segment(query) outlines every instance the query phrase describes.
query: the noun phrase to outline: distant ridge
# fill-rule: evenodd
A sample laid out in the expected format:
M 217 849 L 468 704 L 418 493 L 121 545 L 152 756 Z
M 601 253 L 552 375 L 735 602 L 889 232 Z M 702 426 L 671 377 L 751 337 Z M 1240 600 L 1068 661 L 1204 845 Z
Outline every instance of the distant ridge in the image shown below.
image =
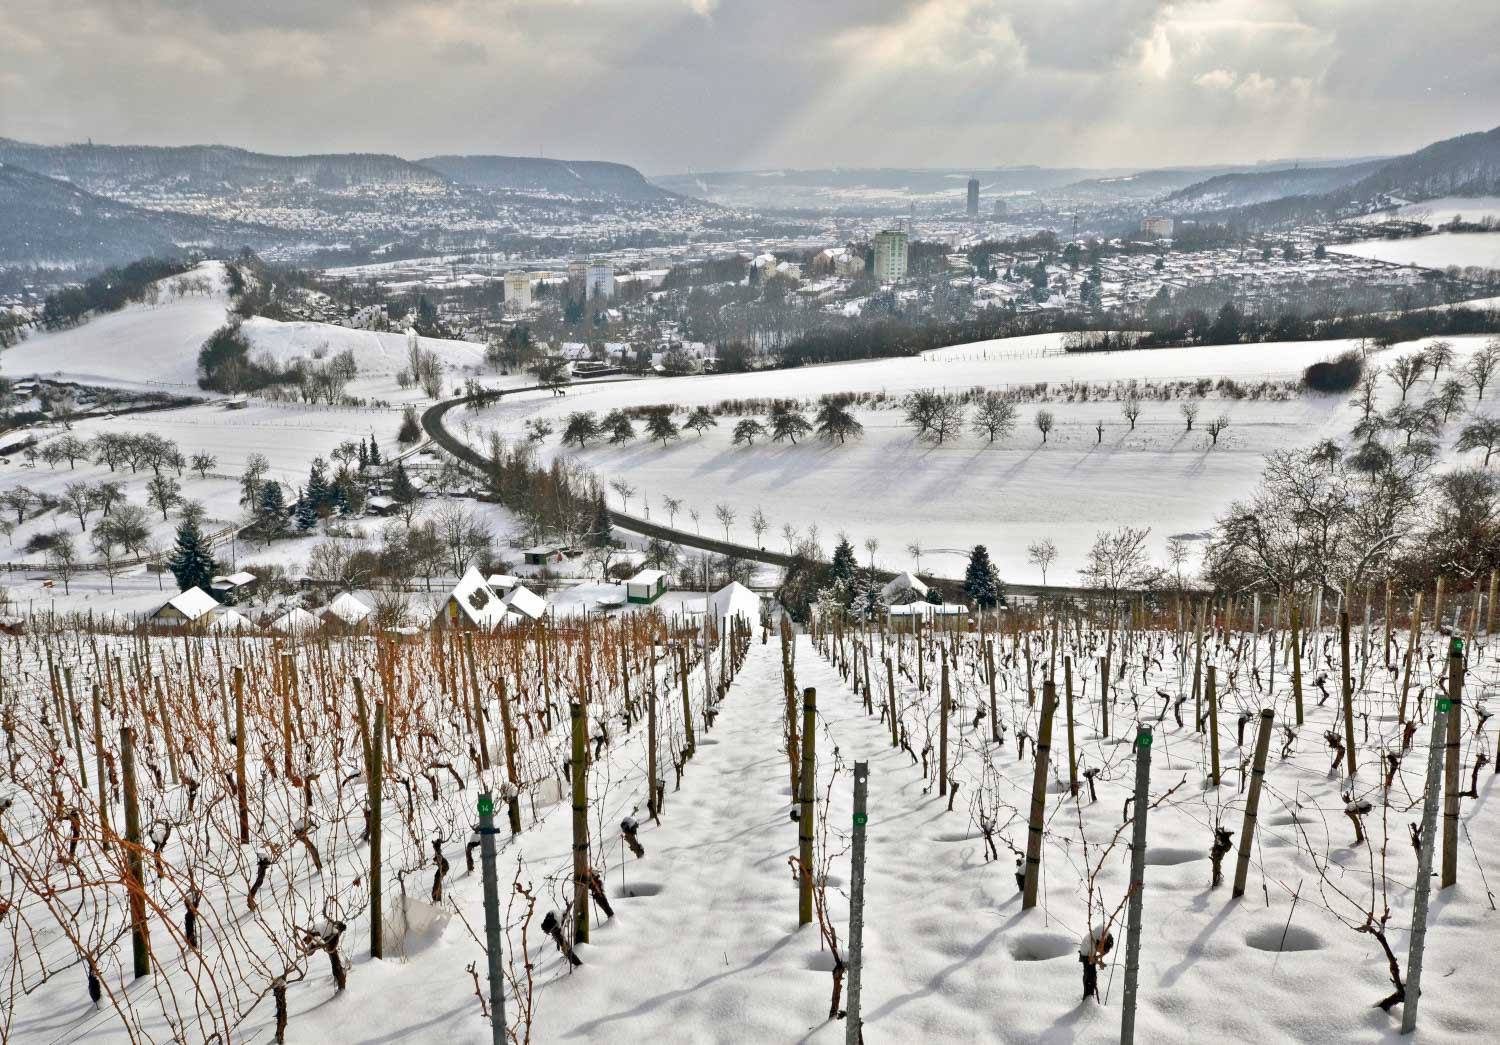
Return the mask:
M 672 198 L 674 194 L 651 184 L 637 169 L 623 164 L 600 161 L 569 161 L 543 158 L 490 155 L 441 155 L 418 160 L 420 165 L 458 183 L 480 188 L 594 198 L 611 197 L 633 200 L 659 200 Z

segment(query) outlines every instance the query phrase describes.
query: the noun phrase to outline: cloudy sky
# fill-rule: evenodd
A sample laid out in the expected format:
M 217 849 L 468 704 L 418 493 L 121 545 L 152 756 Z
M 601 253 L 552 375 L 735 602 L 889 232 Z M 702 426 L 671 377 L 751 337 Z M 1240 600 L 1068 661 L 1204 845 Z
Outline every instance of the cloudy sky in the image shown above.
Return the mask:
M 791 166 L 1159 165 L 1399 152 L 1454 134 L 1500 125 L 1500 2 L 1493 0 L 506 0 L 4 0 L 0 5 L 0 135 L 30 140 L 166 144 L 217 142 L 276 152 L 381 151 L 416 157 L 441 152 L 480 152 L 621 160 L 651 172 Z

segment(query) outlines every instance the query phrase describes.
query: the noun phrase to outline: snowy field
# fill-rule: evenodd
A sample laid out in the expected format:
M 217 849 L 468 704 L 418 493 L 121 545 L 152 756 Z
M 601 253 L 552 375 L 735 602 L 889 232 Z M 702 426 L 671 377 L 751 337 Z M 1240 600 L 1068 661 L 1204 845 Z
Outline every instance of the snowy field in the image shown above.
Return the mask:
M 1060 553 L 1048 581 L 1071 584 L 1097 531 L 1123 524 L 1151 527 L 1153 552 L 1163 556 L 1168 536 L 1204 534 L 1229 502 L 1252 489 L 1268 452 L 1346 436 L 1355 419 L 1345 396 L 1295 395 L 1282 401 L 1205 399 L 1193 433 L 1188 433 L 1177 401 L 1146 401 L 1132 433 L 1117 401 L 1021 403 L 1016 434 L 995 446 L 970 431 L 940 446 L 916 439 L 899 409 L 855 411 L 865 426 L 864 438 L 841 446 L 812 438 L 792 444 L 733 445 L 734 416 L 725 416 L 701 437 L 688 431 L 665 448 L 644 438 L 614 447 L 601 438 L 586 449 L 565 451 L 606 479 L 624 479 L 638 491 L 627 507 L 639 514 L 645 501 L 654 520 L 665 521 L 664 496 L 699 512 L 703 533 L 723 537 L 714 509 L 725 504 L 737 514 L 730 536 L 751 544 L 750 515 L 759 506 L 772 524 L 764 545 L 784 547 L 778 535 L 785 524 L 804 532 L 816 524 L 826 547 L 844 529 L 858 547 L 866 538 L 878 539 L 877 564 L 897 570 L 912 566 L 905 546 L 919 540 L 925 549 L 921 568 L 943 575 L 960 576 L 969 546 L 985 543 L 1005 579 L 1040 583 L 1042 575 L 1025 561 L 1028 542 L 1051 537 Z M 546 416 L 560 432 L 566 413 L 666 402 L 706 406 L 735 397 L 801 397 L 848 391 L 884 393 L 894 401 L 917 387 L 956 392 L 979 386 L 1004 390 L 1044 382 L 1185 381 L 1226 377 L 1245 383 L 1297 380 L 1306 366 L 1355 346 L 1341 341 L 1058 355 L 1055 336 L 948 348 L 916 358 L 834 365 L 795 370 L 574 388 L 564 397 L 530 393 L 508 398 L 478 414 L 475 425 L 519 437 L 525 420 Z M 1057 425 L 1044 446 L 1032 418 L 1042 407 L 1054 413 Z M 1214 447 L 1202 427 L 1220 413 L 1231 422 Z M 1380 366 L 1425 344 L 1417 341 L 1370 357 Z M 1453 339 L 1461 359 L 1487 339 Z M 1393 384 L 1383 383 L 1383 407 L 1400 398 Z M 1426 377 L 1411 393 L 1418 401 L 1432 392 Z M 1460 418 L 1456 417 L 1443 438 L 1451 446 Z M 545 448 L 562 453 L 555 434 Z M 1106 423 L 1101 444 L 1094 425 Z M 694 526 L 681 512 L 676 525 Z
M 1330 247 L 1330 251 L 1399 264 L 1439 269 L 1450 266 L 1500 268 L 1500 232 L 1480 232 L 1476 233 L 1441 233 L 1425 236 L 1352 242 Z
M 1443 197 L 1409 204 L 1352 219 L 1353 224 L 1372 224 L 1394 219 L 1418 221 L 1437 226 L 1450 223 L 1459 217 L 1465 221 L 1477 222 L 1487 218 L 1500 218 L 1500 197 L 1486 196 L 1482 197 Z

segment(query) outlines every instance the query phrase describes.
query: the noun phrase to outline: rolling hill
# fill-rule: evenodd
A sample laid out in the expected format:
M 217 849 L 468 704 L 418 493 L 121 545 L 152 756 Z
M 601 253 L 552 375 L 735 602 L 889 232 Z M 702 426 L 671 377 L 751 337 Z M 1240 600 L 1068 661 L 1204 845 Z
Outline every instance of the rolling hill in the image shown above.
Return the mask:
M 675 195 L 652 184 L 635 168 L 622 164 L 599 161 L 567 161 L 542 158 L 489 155 L 445 155 L 421 159 L 420 165 L 458 183 L 478 188 L 557 195 L 575 198 L 595 198 L 612 197 L 631 200 L 663 200 Z

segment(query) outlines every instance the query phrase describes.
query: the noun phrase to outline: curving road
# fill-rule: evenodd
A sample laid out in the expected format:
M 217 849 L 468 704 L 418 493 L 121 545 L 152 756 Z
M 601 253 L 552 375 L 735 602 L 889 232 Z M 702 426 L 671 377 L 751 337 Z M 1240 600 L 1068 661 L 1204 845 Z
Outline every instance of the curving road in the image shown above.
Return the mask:
M 607 508 L 613 526 L 642 536 L 658 538 L 681 546 L 784 568 L 792 561 L 790 556 L 770 549 L 750 547 L 681 530 L 615 510 Z M 512 393 L 547 390 L 548 386 L 534 385 L 450 399 L 431 406 L 421 415 L 421 425 L 431 441 L 453 457 L 480 468 L 484 467 L 485 457 L 464 441 L 454 436 L 444 427 L 443 419 L 450 410 L 475 400 L 494 401 Z M 1108 595 L 1106 591 L 1097 588 L 1006 583 L 1007 594 L 1054 598 L 1067 596 L 1084 597 Z M 961 584 L 960 580 L 924 574 L 924 578 L 947 588 L 955 588 Z M 612 377 L 571 382 L 574 386 L 618 380 Z M 889 579 L 895 575 L 892 571 L 879 571 L 880 579 Z M 1121 594 L 1149 594 L 1143 590 L 1124 590 Z

